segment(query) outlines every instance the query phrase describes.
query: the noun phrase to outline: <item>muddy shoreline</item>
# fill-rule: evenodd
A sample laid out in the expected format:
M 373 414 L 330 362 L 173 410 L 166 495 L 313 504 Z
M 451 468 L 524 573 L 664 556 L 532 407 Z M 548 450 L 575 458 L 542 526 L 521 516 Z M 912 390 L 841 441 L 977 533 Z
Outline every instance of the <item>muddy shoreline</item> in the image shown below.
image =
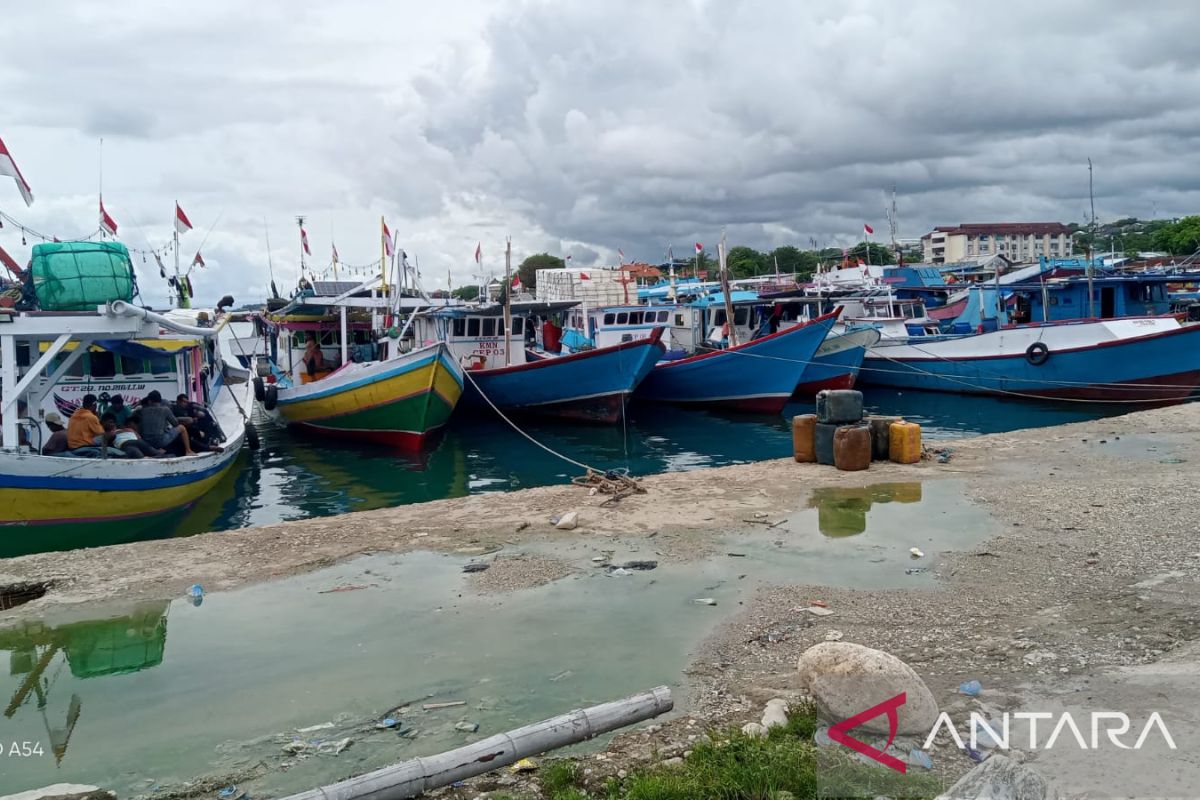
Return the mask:
M 469 555 L 510 552 L 541 542 L 603 538 L 617 548 L 633 543 L 659 560 L 685 562 L 707 556 L 730 531 L 797 511 L 814 488 L 958 478 L 970 501 L 991 514 L 997 532 L 980 546 L 929 563 L 939 582 L 933 589 L 856 590 L 810 585 L 767 585 L 709 636 L 691 660 L 689 716 L 620 736 L 588 765 L 599 777 L 629 766 L 678 755 L 705 725 L 750 721 L 771 696 L 794 696 L 793 671 L 800 652 L 831 635 L 894 653 L 916 669 L 945 710 L 998 712 L 1045 702 L 1081 702 L 1102 684 L 1108 706 L 1144 706 L 1172 692 L 1145 676 L 1194 672 L 1200 628 L 1200 539 L 1195 538 L 1195 503 L 1200 481 L 1193 454 L 1200 452 L 1200 409 L 1187 405 L 1080 423 L 942 443 L 953 449 L 949 463 L 882 464 L 857 474 L 783 460 L 646 477 L 645 492 L 605 506 L 605 497 L 571 485 L 484 495 L 237 531 L 0 561 L 0 584 L 39 580 L 52 584 L 46 597 L 0 614 L 0 627 L 35 616 L 68 614 L 97 601 L 179 597 L 194 582 L 213 592 L 318 568 L 362 553 L 428 550 Z M 1025 753 L 1069 791 L 1081 793 L 1130 781 L 1129 765 L 1119 759 L 1082 761 L 1057 753 Z M 561 564 L 518 558 L 519 572 L 480 574 L 476 591 L 514 591 L 565 575 Z M 1200 763 L 1163 757 L 1148 794 L 1187 796 L 1200 781 Z M 946 746 L 934 749 L 935 769 L 950 778 L 974 766 L 963 754 Z M 1200 732 L 1200 705 L 1172 705 L 1179 731 Z M 796 613 L 816 596 L 834 612 L 818 618 Z M 977 701 L 955 691 L 967 679 L 979 679 L 986 689 Z M 550 519 L 577 510 L 579 528 L 557 531 Z

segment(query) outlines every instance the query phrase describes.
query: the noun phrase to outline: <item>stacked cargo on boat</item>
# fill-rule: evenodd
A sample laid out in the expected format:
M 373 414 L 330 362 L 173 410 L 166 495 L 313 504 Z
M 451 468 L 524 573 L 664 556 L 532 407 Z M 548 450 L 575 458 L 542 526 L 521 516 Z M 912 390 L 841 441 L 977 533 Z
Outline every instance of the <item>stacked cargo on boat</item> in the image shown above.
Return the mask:
M 873 416 L 864 417 L 863 394 L 855 390 L 825 390 L 816 395 L 816 413 L 793 417 L 794 457 L 796 461 L 832 465 L 843 471 L 867 470 L 873 460 L 890 460 L 897 463 L 915 463 L 921 459 L 921 427 L 897 417 Z

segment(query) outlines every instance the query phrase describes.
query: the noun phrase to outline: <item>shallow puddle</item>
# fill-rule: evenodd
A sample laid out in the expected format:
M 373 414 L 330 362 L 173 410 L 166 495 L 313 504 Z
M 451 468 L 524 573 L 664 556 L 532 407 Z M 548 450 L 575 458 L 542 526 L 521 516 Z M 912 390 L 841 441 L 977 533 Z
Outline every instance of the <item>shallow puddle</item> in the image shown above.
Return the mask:
M 9 703 L 0 726 L 0 741 L 38 741 L 45 755 L 0 761 L 4 789 L 19 790 L 62 781 L 92 783 L 116 790 L 121 797 L 165 791 L 199 775 L 242 773 L 237 785 L 258 795 L 302 790 L 414 756 L 430 754 L 575 708 L 616 698 L 665 683 L 676 690 L 677 707 L 686 707 L 682 675 L 694 646 L 761 583 L 784 582 L 866 587 L 929 586 L 929 567 L 939 552 L 969 547 L 994 529 L 988 515 L 964 501 L 960 483 L 940 480 L 924 484 L 882 484 L 864 489 L 815 492 L 810 507 L 727 536 L 718 554 L 701 562 L 614 574 L 593 559 L 613 542 L 595 535 L 535 550 L 569 561 L 578 571 L 554 583 L 501 595 L 478 596 L 461 569 L 476 557 L 422 553 L 366 557 L 295 578 L 205 596 L 199 607 L 184 600 L 93 608 L 87 620 L 51 619 L 0 632 L 0 650 L 9 652 L 8 674 L 0 674 L 0 701 Z M 655 538 L 612 552 L 610 562 L 655 559 Z M 436 710 L 422 711 L 424 703 L 463 703 Z M 479 724 L 476 734 L 456 729 L 458 723 Z M 378 727 L 386 716 L 398 721 L 394 728 Z M 920 560 L 909 556 L 911 546 L 926 551 Z M 709 597 L 717 606 L 695 603 Z

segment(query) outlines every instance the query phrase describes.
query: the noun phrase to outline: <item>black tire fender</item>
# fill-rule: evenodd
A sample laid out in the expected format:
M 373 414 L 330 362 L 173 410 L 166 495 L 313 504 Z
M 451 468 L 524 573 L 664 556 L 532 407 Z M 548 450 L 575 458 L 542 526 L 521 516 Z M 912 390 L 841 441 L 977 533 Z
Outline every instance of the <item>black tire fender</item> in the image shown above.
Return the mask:
M 1026 358 L 1029 363 L 1034 366 L 1039 366 L 1047 362 L 1050 356 L 1050 351 L 1046 344 L 1039 341 L 1031 344 L 1027 349 L 1025 353 Z
M 255 451 L 259 450 L 261 445 L 259 435 L 257 429 L 250 423 L 246 423 L 245 433 L 247 446 L 251 451 Z
M 266 386 L 263 404 L 264 408 L 269 411 L 274 410 L 277 404 L 277 399 L 278 391 L 275 385 Z
M 255 377 L 253 380 L 253 384 L 254 396 L 256 400 L 261 403 L 265 400 L 265 385 L 262 377 Z

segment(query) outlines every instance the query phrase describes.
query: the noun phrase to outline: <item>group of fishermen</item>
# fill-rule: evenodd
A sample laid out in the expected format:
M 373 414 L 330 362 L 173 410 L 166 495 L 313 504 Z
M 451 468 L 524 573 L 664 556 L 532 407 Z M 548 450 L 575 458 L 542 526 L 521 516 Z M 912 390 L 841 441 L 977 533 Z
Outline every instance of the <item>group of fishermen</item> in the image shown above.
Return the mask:
M 221 432 L 210 413 L 199 404 L 191 402 L 185 394 L 179 394 L 173 404 L 164 404 L 160 391 L 154 390 L 147 394 L 136 410 L 127 407 L 121 395 L 111 397 L 103 414 L 98 413 L 99 398 L 92 394 L 85 395 L 79 407 L 64 425 L 61 416 L 54 411 L 46 415 L 44 421 L 51 434 L 42 447 L 42 455 L 72 455 L 93 456 L 101 454 L 101 448 L 108 448 L 111 454 L 132 458 L 182 456 L 211 451 L 220 452 Z

